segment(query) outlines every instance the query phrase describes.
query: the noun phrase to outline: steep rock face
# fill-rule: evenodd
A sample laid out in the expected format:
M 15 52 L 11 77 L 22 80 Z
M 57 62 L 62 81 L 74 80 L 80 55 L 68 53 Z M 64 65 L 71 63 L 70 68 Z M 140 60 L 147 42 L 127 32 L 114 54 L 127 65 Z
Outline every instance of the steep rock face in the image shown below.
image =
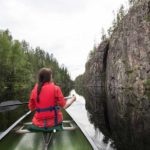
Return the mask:
M 143 89 L 143 84 L 150 84 L 148 83 L 150 76 L 150 1 L 146 1 L 142 3 L 140 3 L 132 8 L 115 30 L 110 40 L 108 55 L 107 60 L 107 88 L 113 87 L 118 88 L 139 88 Z
M 99 46 L 94 53 L 93 57 L 90 58 L 86 64 L 86 68 L 83 79 L 86 86 L 105 86 L 106 84 L 107 89 L 114 88 L 112 87 L 118 88 L 122 88 L 142 90 L 145 88 L 150 88 L 150 0 L 143 0 L 134 6 L 122 20 L 120 24 L 116 27 L 110 39 L 102 42 Z
M 106 70 L 106 66 L 107 54 L 109 46 L 109 42 L 108 41 L 104 41 L 104 43 L 103 41 L 95 51 L 93 56 L 86 64 L 86 70 L 84 75 L 85 83 L 86 86 L 103 86 L 105 85 L 105 81 L 106 73 L 105 75 Z

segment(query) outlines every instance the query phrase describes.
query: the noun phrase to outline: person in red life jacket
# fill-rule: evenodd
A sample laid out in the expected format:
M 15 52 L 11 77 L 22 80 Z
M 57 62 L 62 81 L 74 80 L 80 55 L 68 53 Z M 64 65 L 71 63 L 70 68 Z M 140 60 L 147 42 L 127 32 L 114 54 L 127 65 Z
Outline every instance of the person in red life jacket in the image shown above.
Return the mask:
M 69 107 L 76 99 L 76 97 L 74 96 L 69 100 L 66 101 L 59 86 L 55 85 L 51 80 L 52 74 L 51 69 L 47 68 L 41 68 L 38 74 L 38 83 L 36 83 L 31 93 L 28 106 L 31 111 L 36 111 L 32 120 L 33 125 L 43 128 L 51 127 L 59 125 L 62 122 L 63 118 L 62 114 L 59 108 L 60 107 L 64 108 L 65 109 Z

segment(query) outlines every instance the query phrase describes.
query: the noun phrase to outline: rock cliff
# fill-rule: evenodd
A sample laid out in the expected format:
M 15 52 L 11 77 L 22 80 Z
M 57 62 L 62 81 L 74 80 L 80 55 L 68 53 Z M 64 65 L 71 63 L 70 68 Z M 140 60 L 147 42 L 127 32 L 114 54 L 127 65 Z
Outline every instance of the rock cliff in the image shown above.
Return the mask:
M 105 86 L 105 81 L 104 83 L 106 76 L 106 74 L 107 54 L 109 46 L 109 42 L 107 40 L 103 42 L 102 42 L 96 50 L 92 58 L 87 62 L 85 68 L 86 66 L 86 72 L 85 70 L 84 78 L 86 86 Z
M 122 21 L 114 31 L 111 38 L 110 37 L 109 48 L 107 58 L 106 78 L 107 88 L 113 87 L 122 88 L 139 88 L 144 89 L 145 85 L 149 84 L 150 76 L 150 1 L 146 1 L 138 4 L 131 9 L 129 11 Z
M 110 38 L 104 41 L 99 45 L 94 54 L 92 58 L 90 58 L 86 64 L 86 70 L 84 74 L 84 82 L 86 86 L 106 86 L 107 90 L 113 87 L 118 88 L 140 89 L 141 90 L 146 89 L 150 87 L 150 0 L 144 0 L 131 8 L 126 16 L 122 20 L 119 25 L 115 28 Z

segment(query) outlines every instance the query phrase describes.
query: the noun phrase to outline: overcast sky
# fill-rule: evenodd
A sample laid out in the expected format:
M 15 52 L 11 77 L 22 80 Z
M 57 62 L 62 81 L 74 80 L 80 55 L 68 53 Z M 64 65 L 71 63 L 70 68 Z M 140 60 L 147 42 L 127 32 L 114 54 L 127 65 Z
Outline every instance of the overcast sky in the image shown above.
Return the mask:
M 84 67 L 89 53 L 92 49 L 94 45 L 99 43 L 101 38 L 101 30 L 103 27 L 106 31 L 111 25 L 112 21 L 114 17 L 113 11 L 117 11 L 122 3 L 127 7 L 127 0 L 0 0 L 0 29 L 9 29 L 9 30 L 14 38 L 20 40 L 18 41 L 24 40 L 28 42 L 32 48 L 39 46 L 44 50 L 54 54 L 54 57 L 58 60 L 59 64 L 63 64 L 67 67 L 70 74 L 73 79 L 80 74 L 84 73 Z

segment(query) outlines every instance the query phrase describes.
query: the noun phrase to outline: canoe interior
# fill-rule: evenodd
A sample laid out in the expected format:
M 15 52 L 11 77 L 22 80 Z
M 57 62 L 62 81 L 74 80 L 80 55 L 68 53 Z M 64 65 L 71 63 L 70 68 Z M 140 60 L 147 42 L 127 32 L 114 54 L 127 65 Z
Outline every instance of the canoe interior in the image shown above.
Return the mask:
M 79 128 L 76 129 L 71 131 L 63 131 L 57 132 L 54 134 L 49 146 L 48 150 L 92 150 L 92 148 L 90 144 Z M 43 137 L 42 138 L 42 133 L 34 133 L 18 134 L 13 131 L 15 130 L 12 130 L 9 134 L 0 141 L 0 149 L 7 150 L 42 150 L 44 146 Z M 72 120 L 72 119 L 64 110 L 63 112 L 64 120 Z M 33 114 L 32 114 L 26 118 L 20 125 L 26 122 L 30 122 Z

